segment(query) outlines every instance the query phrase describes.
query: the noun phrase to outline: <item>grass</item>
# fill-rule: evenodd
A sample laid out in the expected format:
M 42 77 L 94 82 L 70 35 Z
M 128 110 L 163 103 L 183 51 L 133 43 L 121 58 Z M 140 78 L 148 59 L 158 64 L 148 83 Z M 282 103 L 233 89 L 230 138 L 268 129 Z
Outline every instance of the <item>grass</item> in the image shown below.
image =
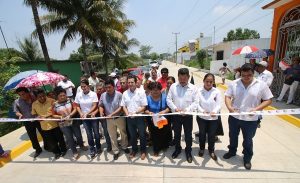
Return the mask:
M 196 60 L 188 60 L 190 61 L 185 61 L 185 65 L 190 67 L 199 68 L 200 68 L 199 62 Z M 210 70 L 210 63 L 211 59 L 206 60 L 205 58 L 204 63 L 204 68 L 202 69 Z

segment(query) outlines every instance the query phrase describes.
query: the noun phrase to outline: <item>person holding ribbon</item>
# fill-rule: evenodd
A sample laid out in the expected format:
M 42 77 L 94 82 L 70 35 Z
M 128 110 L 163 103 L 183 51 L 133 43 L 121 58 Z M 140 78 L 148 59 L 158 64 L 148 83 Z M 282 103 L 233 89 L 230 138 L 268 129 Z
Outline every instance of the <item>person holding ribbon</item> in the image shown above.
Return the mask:
M 92 118 L 96 116 L 92 113 L 97 109 L 98 100 L 96 92 L 90 91 L 89 82 L 85 79 L 80 81 L 80 87 L 81 85 L 82 92 L 78 93 L 75 98 L 75 102 L 77 107 L 77 110 L 81 118 L 83 118 L 83 124 L 86 131 L 88 142 L 90 149 L 90 153 L 91 159 L 95 158 L 96 154 L 101 154 L 102 150 L 101 149 L 100 137 L 99 128 L 99 121 L 95 119 L 85 119 L 88 118 Z M 95 148 L 96 145 L 96 150 Z
M 148 127 L 150 132 L 153 145 L 154 156 L 158 156 L 160 151 L 168 148 L 172 137 L 172 133 L 170 124 L 165 117 L 161 116 L 154 116 L 153 118 L 149 117 L 147 119 L 149 120 Z M 148 97 L 147 95 L 147 100 L 148 104 L 145 113 L 150 115 L 165 114 L 170 112 L 170 110 L 167 105 L 166 100 L 166 95 L 161 93 L 162 87 L 161 83 L 157 82 L 151 82 L 149 86 L 150 91 L 150 95 Z M 157 122 L 167 122 L 167 124 L 161 124 L 154 123 L 155 117 L 158 117 Z
M 136 85 L 137 81 L 137 77 L 133 75 L 129 75 L 127 79 L 128 85 L 129 88 L 123 94 L 121 104 L 122 107 L 126 116 L 130 116 L 127 119 L 127 123 L 130 136 L 130 139 L 132 147 L 132 151 L 130 154 L 130 158 L 134 158 L 135 157 L 138 150 L 137 143 L 137 132 L 138 130 L 140 140 L 140 144 L 141 158 L 143 161 L 146 157 L 146 124 L 144 120 L 144 117 L 134 116 L 137 114 L 143 113 L 148 103 L 147 102 L 146 94 L 144 92 L 140 92 Z
M 73 120 L 69 120 L 77 113 L 76 107 L 72 101 L 67 95 L 67 91 L 60 86 L 57 87 L 53 89 L 56 95 L 57 101 L 53 103 L 52 108 L 52 117 L 55 118 L 60 119 L 62 120 L 58 122 L 60 128 L 64 135 L 69 148 L 70 148 L 73 154 L 73 159 L 78 159 L 80 156 L 78 152 L 76 147 L 76 143 L 73 136 L 75 136 L 78 144 L 79 144 L 81 150 L 85 151 L 88 149 L 87 148 L 84 144 L 80 127 L 78 123 L 73 123 Z
M 204 76 L 203 83 L 204 81 L 204 86 L 200 87 L 198 91 L 199 98 L 198 111 L 202 113 L 207 114 L 202 116 L 200 115 L 196 117 L 199 129 L 199 140 L 200 150 L 198 154 L 201 158 L 204 154 L 205 145 L 206 139 L 206 135 L 208 138 L 208 148 L 209 154 L 212 159 L 216 161 L 217 157 L 215 153 L 214 154 L 215 144 L 215 139 L 216 133 L 218 126 L 218 116 L 215 115 L 220 112 L 221 108 L 221 93 L 217 88 L 213 87 L 213 86 L 215 79 L 214 75 L 210 73 L 209 73 Z
M 196 87 L 192 84 L 188 82 L 190 77 L 188 68 L 180 68 L 178 71 L 178 82 L 173 84 L 171 86 L 167 96 L 167 104 L 173 112 L 179 112 L 183 114 L 177 116 L 173 118 L 174 120 L 173 126 L 174 130 L 175 150 L 172 156 L 173 159 L 177 158 L 181 152 L 182 148 L 180 144 L 182 125 L 184 129 L 185 140 L 186 144 L 185 152 L 186 154 L 186 158 L 189 163 L 192 163 L 192 157 L 191 153 L 192 149 L 192 139 L 193 119 L 193 115 L 186 115 L 183 113 L 193 111 L 197 106 L 199 102 L 198 100 Z
M 110 80 L 105 81 L 105 86 L 106 92 L 103 93 L 100 98 L 99 103 L 99 107 L 100 117 L 106 116 L 107 127 L 111 143 L 112 149 L 114 155 L 113 156 L 114 160 L 117 160 L 119 156 L 120 151 L 118 146 L 117 135 L 117 129 L 119 129 L 121 138 L 121 144 L 120 144 L 122 149 L 126 154 L 130 153 L 129 149 L 127 148 L 128 142 L 126 128 L 126 122 L 124 117 L 120 117 L 122 111 L 122 107 L 120 106 L 122 98 L 122 93 L 119 92 L 115 90 L 115 85 L 113 79 L 108 79 Z
M 272 103 L 273 96 L 271 91 L 266 83 L 260 80 L 254 78 L 254 70 L 250 63 L 245 63 L 241 68 L 241 78 L 233 81 L 232 82 L 225 93 L 225 103 L 230 113 L 241 112 L 250 112 L 260 111 Z M 229 129 L 229 150 L 223 157 L 224 159 L 228 159 L 236 155 L 238 144 L 238 138 L 240 130 L 242 131 L 243 135 L 243 153 L 244 167 L 248 170 L 250 170 L 252 166 L 251 161 L 253 154 L 253 138 L 257 129 L 257 125 L 258 115 L 252 114 L 247 114 L 243 115 L 230 115 L 228 119 Z

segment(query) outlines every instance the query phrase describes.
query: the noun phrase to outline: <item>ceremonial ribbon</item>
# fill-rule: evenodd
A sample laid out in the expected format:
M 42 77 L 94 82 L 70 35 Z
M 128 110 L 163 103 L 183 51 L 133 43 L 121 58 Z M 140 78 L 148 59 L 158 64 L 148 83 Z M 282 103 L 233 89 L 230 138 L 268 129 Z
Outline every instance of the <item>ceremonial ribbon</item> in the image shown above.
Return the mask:
M 135 114 L 127 116 L 123 116 L 103 117 L 81 118 L 70 118 L 66 119 L 64 118 L 60 119 L 48 118 L 30 118 L 24 119 L 4 118 L 0 118 L 0 123 L 3 122 L 14 122 L 35 121 L 54 121 L 75 120 L 87 120 L 108 119 L 112 119 L 122 117 L 132 117 L 130 118 L 139 117 L 151 117 L 155 115 L 161 116 L 176 115 L 183 115 L 204 116 L 211 116 L 211 115 L 207 113 L 193 112 L 172 112 L 174 113 L 158 114 L 151 114 L 153 115 L 145 114 Z M 267 116 L 276 115 L 299 114 L 300 114 L 300 108 L 296 108 L 294 109 L 288 109 L 272 110 L 268 110 L 249 112 L 239 112 L 229 113 L 231 112 L 225 113 L 217 113 L 213 115 L 215 116 L 226 116 L 231 115 L 233 116 L 250 115 L 250 116 L 257 115 Z

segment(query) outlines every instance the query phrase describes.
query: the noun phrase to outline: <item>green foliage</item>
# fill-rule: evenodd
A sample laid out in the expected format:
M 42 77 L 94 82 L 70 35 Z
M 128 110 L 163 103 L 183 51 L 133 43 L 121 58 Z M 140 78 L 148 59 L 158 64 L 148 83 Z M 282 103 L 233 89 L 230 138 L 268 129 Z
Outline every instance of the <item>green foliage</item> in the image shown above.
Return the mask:
M 145 59 L 149 59 L 150 57 L 150 55 L 149 54 L 152 48 L 150 45 L 141 45 L 139 51 L 141 58 Z
M 30 62 L 33 61 L 38 61 L 42 60 L 42 57 L 41 52 L 39 48 L 38 42 L 34 41 L 31 37 L 29 38 L 24 38 L 24 41 L 18 40 L 18 44 L 22 54 L 22 58 L 26 61 Z
M 201 68 L 199 64 L 198 60 L 189 60 L 191 61 L 187 61 L 186 60 L 185 65 L 187 65 L 188 67 Z M 207 59 L 209 60 L 204 59 L 206 60 L 203 60 L 203 68 L 201 69 L 210 70 L 210 66 L 211 58 Z
M 5 135 L 21 127 L 22 127 L 22 123 L 14 123 L 16 122 L 12 123 L 9 122 L 5 123 L 0 123 L 0 137 Z
M 232 71 L 231 73 L 227 73 L 226 78 L 226 79 L 230 80 L 234 80 L 234 73 Z
M 204 67 L 204 60 L 206 57 L 206 51 L 202 49 L 198 51 L 197 50 L 196 57 L 198 62 L 201 69 L 205 68 Z
M 229 41 L 239 40 L 254 39 L 258 39 L 260 38 L 260 34 L 255 30 L 251 30 L 246 28 L 247 29 L 238 28 L 234 31 L 235 30 L 231 30 L 227 33 L 227 37 L 223 39 L 224 42 Z
M 8 50 L 5 48 L 0 48 L 0 60 L 6 61 L 9 60 L 14 57 L 22 57 L 22 53 L 17 50 L 13 48 L 9 48 Z
M 155 52 L 152 52 L 150 55 L 150 59 L 155 60 L 159 59 L 159 54 Z

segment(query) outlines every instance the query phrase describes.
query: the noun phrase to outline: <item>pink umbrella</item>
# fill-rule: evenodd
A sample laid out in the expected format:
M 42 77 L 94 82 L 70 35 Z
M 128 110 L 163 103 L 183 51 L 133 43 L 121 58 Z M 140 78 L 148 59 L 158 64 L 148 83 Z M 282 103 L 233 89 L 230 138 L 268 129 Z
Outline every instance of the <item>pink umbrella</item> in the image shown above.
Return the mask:
M 254 52 L 260 50 L 255 46 L 244 46 L 242 47 L 241 47 L 235 50 L 232 54 L 233 55 L 246 54 Z
M 64 76 L 62 76 L 62 75 L 50 72 L 41 72 L 32 75 L 22 80 L 16 87 L 16 88 L 23 87 L 37 87 L 47 85 L 51 85 L 56 84 L 60 81 L 63 80 Z

